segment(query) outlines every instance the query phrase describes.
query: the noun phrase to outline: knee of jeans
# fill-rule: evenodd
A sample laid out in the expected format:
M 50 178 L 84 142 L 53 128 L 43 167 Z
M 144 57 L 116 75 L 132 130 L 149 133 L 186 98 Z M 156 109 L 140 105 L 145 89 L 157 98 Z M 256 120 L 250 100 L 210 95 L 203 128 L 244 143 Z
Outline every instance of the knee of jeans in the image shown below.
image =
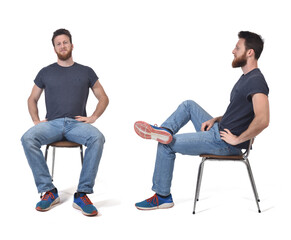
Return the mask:
M 24 146 L 28 146 L 33 145 L 34 141 L 35 143 L 34 139 L 29 136 L 29 134 L 25 133 L 21 138 L 22 145 Z
M 187 100 L 182 103 L 187 107 L 192 106 L 197 104 L 195 101 L 191 100 Z
M 172 150 L 171 143 L 170 144 L 166 144 L 158 143 L 158 151 L 166 152 L 170 153 L 175 152 Z
M 28 138 L 26 132 L 21 138 L 22 145 L 26 144 L 28 142 Z
M 105 138 L 104 136 L 100 131 L 98 135 L 95 135 L 91 137 L 90 138 L 87 144 L 94 144 L 103 145 L 105 142 Z

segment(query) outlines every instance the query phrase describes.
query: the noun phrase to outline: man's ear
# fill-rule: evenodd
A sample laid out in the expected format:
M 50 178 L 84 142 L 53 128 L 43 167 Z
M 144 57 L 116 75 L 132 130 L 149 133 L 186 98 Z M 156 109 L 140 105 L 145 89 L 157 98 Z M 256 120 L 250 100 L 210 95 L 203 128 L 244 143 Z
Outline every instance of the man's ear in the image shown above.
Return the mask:
M 250 57 L 255 56 L 255 53 L 253 49 L 248 49 L 247 52 L 247 56 Z

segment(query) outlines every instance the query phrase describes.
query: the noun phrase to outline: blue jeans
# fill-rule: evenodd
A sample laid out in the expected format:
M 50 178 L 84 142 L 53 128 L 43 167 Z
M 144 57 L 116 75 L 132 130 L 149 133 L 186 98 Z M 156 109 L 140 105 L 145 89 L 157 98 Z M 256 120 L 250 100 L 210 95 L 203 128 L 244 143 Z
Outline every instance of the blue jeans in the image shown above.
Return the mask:
M 93 193 L 93 188 L 98 169 L 99 163 L 102 155 L 103 147 L 105 141 L 104 137 L 100 131 L 92 125 L 69 118 L 59 118 L 51 121 L 39 123 L 31 128 L 23 135 L 21 139 L 25 154 L 32 171 L 37 188 L 39 193 L 48 191 L 54 188 L 47 164 L 46 164 L 44 156 L 41 150 L 41 146 L 65 139 L 74 142 L 87 146 L 85 153 L 77 191 L 88 193 Z
M 175 158 L 177 153 L 185 155 L 216 154 L 214 155 L 237 155 L 241 154 L 241 150 L 221 140 L 220 136 L 218 123 L 215 123 L 209 131 L 202 132 L 200 129 L 202 123 L 213 118 L 208 113 L 195 102 L 190 100 L 182 103 L 177 109 L 161 126 L 172 130 L 173 134 L 173 141 L 167 145 L 159 143 L 158 145 L 156 159 L 155 168 L 153 178 L 153 185 L 152 190 L 157 193 L 165 196 L 170 194 L 170 191 L 173 174 Z M 175 134 L 186 124 L 190 121 L 193 123 L 196 133 Z

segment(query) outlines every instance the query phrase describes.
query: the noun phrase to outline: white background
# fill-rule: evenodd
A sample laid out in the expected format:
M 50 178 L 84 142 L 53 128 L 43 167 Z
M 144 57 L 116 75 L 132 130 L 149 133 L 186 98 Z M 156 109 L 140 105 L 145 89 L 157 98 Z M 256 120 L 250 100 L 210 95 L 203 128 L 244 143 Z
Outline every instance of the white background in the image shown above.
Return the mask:
M 36 1 L 30 0 L 24 1 L 10 0 L 0 4 L 1 36 L 0 40 L 1 114 L 1 167 L 0 171 L 1 195 L 1 234 L 7 239 L 25 238 L 34 239 L 71 238 L 117 239 L 121 238 L 134 239 L 162 238 L 205 239 L 290 239 L 288 218 L 291 213 L 289 137 L 290 101 L 289 87 L 290 43 L 290 10 L 286 1 L 227 0 L 189 1 L 132 0 L 80 1 Z M 222 115 L 228 105 L 230 91 L 242 73 L 240 69 L 231 69 L 232 51 L 238 39 L 237 32 L 247 30 L 261 34 L 265 40 L 265 48 L 259 61 L 259 66 L 267 81 L 270 89 L 271 124 L 257 139 L 250 158 L 261 202 L 262 213 L 258 214 L 245 166 L 239 163 L 207 163 L 205 168 L 201 191 L 201 200 L 197 205 L 197 215 L 192 215 L 194 193 L 199 161 L 199 157 L 177 155 L 172 190 L 175 205 L 173 209 L 144 212 L 136 210 L 133 203 L 152 196 L 151 183 L 156 151 L 156 142 L 140 139 L 133 130 L 134 121 L 140 120 L 160 124 L 171 114 L 182 101 L 189 99 L 195 100 L 214 116 Z M 27 100 L 33 85 L 33 80 L 40 69 L 56 61 L 56 57 L 51 42 L 52 33 L 59 28 L 67 28 L 72 32 L 74 48 L 73 57 L 76 62 L 93 67 L 110 99 L 110 104 L 105 113 L 94 125 L 105 134 L 106 142 L 93 194 L 89 196 L 100 212 L 99 217 L 89 218 L 72 208 L 73 194 L 77 186 L 80 169 L 79 150 L 58 149 L 56 154 L 55 181 L 62 203 L 46 213 L 37 212 L 34 208 L 39 199 L 20 141 L 21 136 L 32 124 L 27 108 Z M 96 99 L 90 94 L 86 111 L 91 114 L 96 105 Z M 38 101 L 41 119 L 45 116 L 44 96 Z M 194 131 L 190 123 L 181 132 Z

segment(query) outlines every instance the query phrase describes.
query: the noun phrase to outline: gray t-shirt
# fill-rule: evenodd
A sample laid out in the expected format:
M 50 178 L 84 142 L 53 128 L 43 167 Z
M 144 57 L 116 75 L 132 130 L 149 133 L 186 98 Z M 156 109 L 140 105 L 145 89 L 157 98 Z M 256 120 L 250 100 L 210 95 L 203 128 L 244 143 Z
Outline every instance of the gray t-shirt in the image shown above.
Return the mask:
M 78 115 L 83 116 L 87 116 L 86 111 L 86 105 L 88 97 L 89 92 L 89 88 L 92 88 L 95 83 L 98 79 L 98 77 L 94 71 L 89 67 L 76 63 L 69 67 L 63 67 L 55 63 L 40 70 L 35 79 L 34 82 L 38 87 L 44 89 L 45 93 L 45 100 L 47 113 L 46 115 L 46 119 L 49 120 L 66 117 L 73 118 Z

